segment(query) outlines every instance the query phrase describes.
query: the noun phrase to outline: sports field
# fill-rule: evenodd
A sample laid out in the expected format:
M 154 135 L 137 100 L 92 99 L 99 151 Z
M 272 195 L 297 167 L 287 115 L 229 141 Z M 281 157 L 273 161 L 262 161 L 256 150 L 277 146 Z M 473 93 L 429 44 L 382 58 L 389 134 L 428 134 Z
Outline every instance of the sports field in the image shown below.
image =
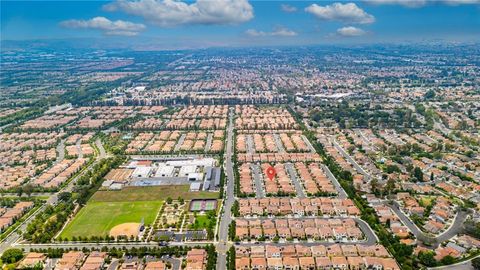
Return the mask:
M 104 236 L 109 234 L 111 228 L 122 223 L 140 223 L 143 217 L 146 225 L 153 223 L 154 220 L 162 204 L 162 201 L 112 202 L 101 202 L 89 201 L 85 207 L 83 207 L 70 223 L 66 227 L 59 237 L 71 239 L 74 235 L 76 237 L 80 236 L 84 237 L 97 236 Z
M 217 200 L 192 200 L 190 204 L 190 211 L 208 211 L 215 210 L 217 207 Z
M 91 201 L 100 202 L 116 202 L 139 201 L 164 201 L 169 197 L 173 199 L 180 197 L 185 200 L 200 199 L 216 199 L 220 196 L 218 192 L 210 192 L 204 191 L 194 192 L 190 192 L 189 185 L 175 185 L 171 186 L 160 186 L 138 187 L 126 187 L 121 190 L 113 190 L 98 191 L 92 196 Z

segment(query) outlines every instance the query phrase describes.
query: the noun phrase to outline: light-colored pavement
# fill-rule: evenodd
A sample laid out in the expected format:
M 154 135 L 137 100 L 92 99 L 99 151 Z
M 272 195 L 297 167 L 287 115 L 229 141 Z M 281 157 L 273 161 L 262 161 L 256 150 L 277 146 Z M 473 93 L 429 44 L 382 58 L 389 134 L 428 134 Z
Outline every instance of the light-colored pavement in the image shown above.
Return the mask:
M 286 151 L 284 147 L 280 137 L 278 133 L 274 133 L 273 135 L 275 142 L 277 148 L 279 153 L 285 153 Z
M 182 134 L 174 148 L 175 153 L 176 152 L 180 150 L 180 148 L 182 145 L 186 137 L 186 134 Z
M 162 258 L 161 260 L 168 262 L 172 265 L 172 270 L 180 270 L 181 266 L 181 258 Z
M 117 269 L 119 264 L 119 260 L 117 259 L 112 259 L 112 261 L 108 267 L 107 270 L 115 270 Z
M 35 244 L 29 244 L 17 243 L 13 244 L 14 247 L 23 249 L 27 251 L 34 249 L 62 248 L 66 249 L 71 248 L 76 248 L 80 249 L 87 248 L 89 249 L 94 248 L 101 248 L 107 246 L 111 248 L 115 247 L 115 248 L 119 249 L 126 248 L 126 249 L 147 247 L 159 247 L 158 243 L 154 242 L 129 242 L 121 243 L 113 242 L 109 243 L 103 242 L 98 243 L 86 242 L 67 242 L 65 243 L 57 243 Z M 191 247 L 200 246 L 204 246 L 212 244 L 211 242 L 170 242 L 167 246 L 187 246 Z
M 341 153 L 343 157 L 347 159 L 354 167 L 357 171 L 363 175 L 368 179 L 371 179 L 371 176 L 360 166 L 358 164 L 345 150 L 341 147 L 335 139 L 333 139 L 333 143 L 335 148 Z
M 443 269 L 456 270 L 474 270 L 474 268 L 472 265 L 472 260 L 476 258 L 480 257 L 480 255 L 477 255 L 473 257 L 465 261 L 464 261 L 450 265 L 427 268 L 430 270 L 439 270 Z
M 207 139 L 205 147 L 205 152 L 209 152 L 212 145 L 213 137 L 213 133 L 209 133 L 208 132 Z
M 59 143 L 56 148 L 56 151 L 58 154 L 56 161 L 56 163 L 59 163 L 64 160 L 65 156 L 65 139 L 61 139 Z
M 441 234 L 437 236 L 430 236 L 420 230 L 417 225 L 413 223 L 409 217 L 400 209 L 398 202 L 394 201 L 392 205 L 389 205 L 391 209 L 395 212 L 400 219 L 410 230 L 414 234 L 416 238 L 422 242 L 427 241 L 435 247 L 436 247 L 443 242 L 448 240 L 458 234 L 462 230 L 464 221 L 467 219 L 468 213 L 464 211 L 458 211 L 453 221 L 453 222 L 447 230 Z
M 286 162 L 285 167 L 290 178 L 294 185 L 297 195 L 298 198 L 306 198 L 306 197 L 303 186 L 301 184 L 293 164 L 291 163 L 287 163 Z
M 316 153 L 316 150 L 315 149 L 311 143 L 305 135 L 301 135 L 302 138 L 304 142 L 305 142 L 309 149 L 310 149 L 311 153 Z
M 83 153 L 81 147 L 81 140 L 77 140 L 76 145 L 78 156 L 79 159 L 82 159 L 83 157 Z
M 265 196 L 265 191 L 264 193 L 262 174 L 260 166 L 256 164 L 251 164 L 252 173 L 253 175 L 253 179 L 255 184 L 256 194 L 256 198 L 264 198 Z
M 348 196 L 347 194 L 340 184 L 336 178 L 331 172 L 328 167 L 322 164 L 321 166 L 323 170 L 326 174 L 337 190 L 338 196 L 340 199 L 344 199 L 348 198 Z
M 255 149 L 253 140 L 252 135 L 248 134 L 246 136 L 246 140 L 247 152 L 248 154 L 252 154 L 255 153 Z
M 233 148 L 233 130 L 234 126 L 233 121 L 233 111 L 230 107 L 229 124 L 227 130 L 227 139 L 225 155 L 225 161 L 224 163 L 226 175 L 226 190 L 223 208 L 223 213 L 221 217 L 220 222 L 218 233 L 217 254 L 218 252 L 216 269 L 222 270 L 226 269 L 226 253 L 229 249 L 228 238 L 228 230 L 232 219 L 231 215 L 231 209 L 233 205 L 235 200 L 234 195 L 234 187 L 235 183 L 232 160 Z
M 96 146 L 99 150 L 99 158 L 102 159 L 106 157 L 107 155 L 102 143 L 100 139 L 98 137 L 95 141 L 95 144 Z

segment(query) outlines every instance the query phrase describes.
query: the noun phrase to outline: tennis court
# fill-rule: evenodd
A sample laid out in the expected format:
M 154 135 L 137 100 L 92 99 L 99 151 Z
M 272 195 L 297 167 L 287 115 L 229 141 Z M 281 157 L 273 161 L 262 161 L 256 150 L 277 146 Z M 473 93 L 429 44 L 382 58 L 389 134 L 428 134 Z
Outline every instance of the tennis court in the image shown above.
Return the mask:
M 215 210 L 217 207 L 217 200 L 192 200 L 189 207 L 190 211 L 208 211 Z

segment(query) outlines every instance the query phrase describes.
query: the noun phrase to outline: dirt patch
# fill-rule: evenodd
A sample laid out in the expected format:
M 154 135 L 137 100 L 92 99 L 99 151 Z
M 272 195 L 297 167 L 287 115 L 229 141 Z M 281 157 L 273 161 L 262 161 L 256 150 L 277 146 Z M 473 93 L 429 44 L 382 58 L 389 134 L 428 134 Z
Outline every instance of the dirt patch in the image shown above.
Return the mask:
M 118 225 L 114 227 L 110 230 L 110 236 L 112 236 L 116 238 L 119 237 L 132 237 L 130 236 L 136 237 L 139 235 L 141 223 L 124 223 Z

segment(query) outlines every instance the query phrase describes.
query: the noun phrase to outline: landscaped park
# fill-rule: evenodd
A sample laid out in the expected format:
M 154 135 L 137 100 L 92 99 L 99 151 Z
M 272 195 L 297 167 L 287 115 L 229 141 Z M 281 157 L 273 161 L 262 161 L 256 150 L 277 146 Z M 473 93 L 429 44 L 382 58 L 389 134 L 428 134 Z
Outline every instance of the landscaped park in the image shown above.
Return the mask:
M 210 200 L 206 204 L 201 201 L 194 201 L 197 199 L 218 199 L 219 192 L 212 192 L 200 191 L 194 192 L 190 191 L 188 185 L 174 185 L 170 186 L 126 187 L 121 190 L 98 190 L 87 203 L 68 223 L 59 235 L 57 239 L 72 240 L 83 238 L 100 237 L 110 236 L 115 238 L 119 236 L 123 236 L 129 238 L 138 236 L 143 227 L 147 227 L 153 225 L 160 211 L 167 200 L 181 198 L 189 204 L 192 199 L 194 202 L 191 207 L 185 207 L 187 212 L 194 212 L 215 210 L 217 204 Z M 199 215 L 197 224 L 206 222 L 201 220 L 207 217 Z

